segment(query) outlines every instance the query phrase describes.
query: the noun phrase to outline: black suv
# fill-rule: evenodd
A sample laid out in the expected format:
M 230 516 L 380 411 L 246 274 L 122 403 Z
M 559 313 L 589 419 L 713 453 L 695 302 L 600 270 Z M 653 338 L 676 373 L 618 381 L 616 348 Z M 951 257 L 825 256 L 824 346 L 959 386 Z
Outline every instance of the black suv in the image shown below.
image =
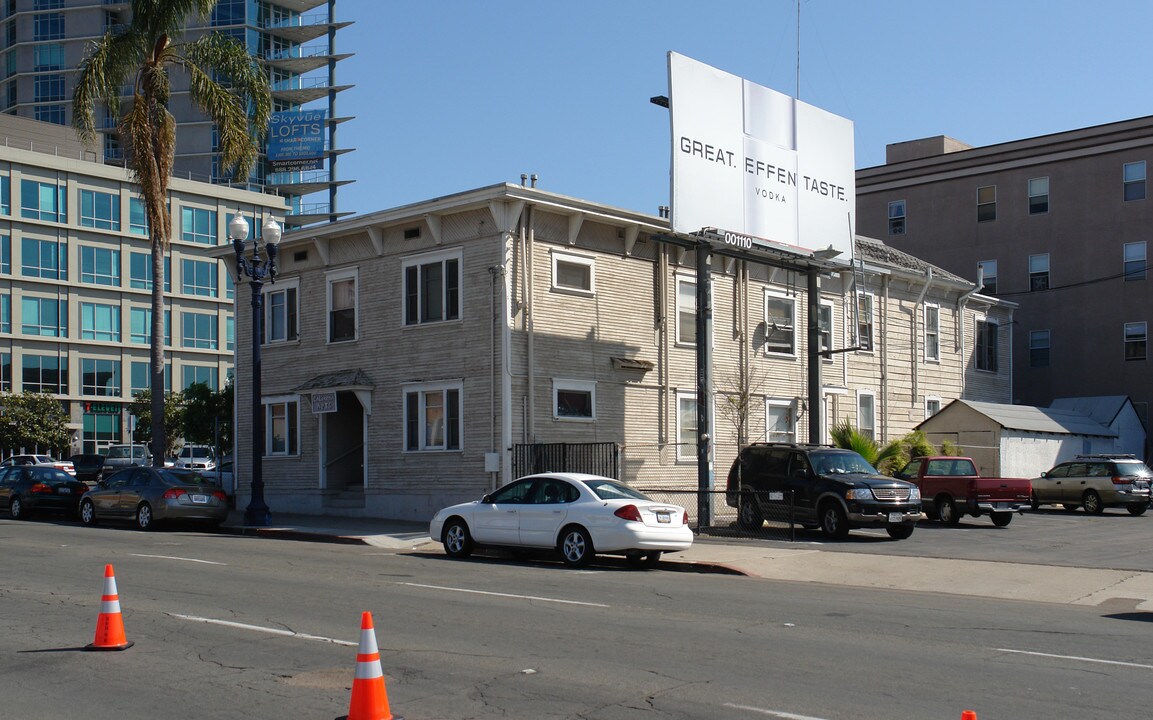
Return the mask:
M 785 443 L 757 443 L 742 449 L 729 472 L 726 491 L 726 504 L 738 509 L 738 524 L 745 530 L 760 530 L 766 517 L 789 517 L 807 529 L 819 528 L 830 538 L 844 538 L 852 528 L 884 527 L 893 539 L 904 539 L 911 535 L 921 515 L 921 499 L 917 485 L 878 474 L 876 469 L 855 451 L 828 446 Z

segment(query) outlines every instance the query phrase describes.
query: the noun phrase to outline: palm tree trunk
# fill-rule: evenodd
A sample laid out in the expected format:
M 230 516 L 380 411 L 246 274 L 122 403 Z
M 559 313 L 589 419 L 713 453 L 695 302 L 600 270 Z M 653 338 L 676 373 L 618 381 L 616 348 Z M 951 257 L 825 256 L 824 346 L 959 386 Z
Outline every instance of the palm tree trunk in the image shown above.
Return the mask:
M 163 467 L 167 442 L 165 431 L 165 390 L 164 375 L 165 371 L 164 336 L 164 257 L 162 241 L 156 235 L 159 231 L 154 228 L 151 246 L 152 276 L 152 303 L 150 349 L 150 364 L 152 463 L 154 467 Z

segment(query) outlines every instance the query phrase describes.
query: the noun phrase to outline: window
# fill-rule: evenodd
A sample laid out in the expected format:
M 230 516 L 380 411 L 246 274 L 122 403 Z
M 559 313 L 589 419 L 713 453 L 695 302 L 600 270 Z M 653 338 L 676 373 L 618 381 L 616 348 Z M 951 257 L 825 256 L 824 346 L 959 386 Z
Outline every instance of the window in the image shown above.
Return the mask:
M 65 31 L 64 16 L 63 12 L 53 12 L 51 13 L 38 13 L 33 16 L 33 42 L 63 39 Z
M 977 192 L 977 222 L 983 222 L 992 221 L 996 219 L 996 185 L 978 187 Z
M 1050 363 L 1050 330 L 1030 331 L 1029 339 L 1030 367 L 1048 367 Z
M 41 72 L 65 69 L 64 62 L 64 46 L 60 43 L 47 43 L 34 46 L 34 72 Z
M 463 409 L 462 384 L 454 383 L 423 385 L 405 389 L 405 451 L 461 450 L 462 446 L 462 427 L 461 420 Z
M 9 175 L 2 175 L 0 178 L 0 214 L 8 215 L 11 214 L 11 184 Z
M 906 230 L 906 200 L 897 200 L 888 203 L 888 229 L 889 235 L 904 235 Z
M 182 224 L 181 239 L 187 242 L 209 245 L 217 245 L 217 214 L 215 210 L 211 210 L 199 208 L 183 207 L 181 216 Z
M 12 362 L 11 353 L 4 352 L 0 354 L 0 391 L 11 392 L 13 388 L 12 381 Z
M 213 365 L 197 365 L 187 364 L 182 367 L 182 389 L 186 390 L 194 384 L 201 384 L 206 386 L 213 391 L 217 391 L 217 378 L 218 374 L 217 367 Z
M 22 253 L 21 264 L 22 276 L 56 280 L 67 280 L 66 244 L 61 242 L 26 237 L 22 239 L 21 249 Z
M 11 297 L 8 293 L 0 296 L 0 333 L 12 333 L 11 316 Z
M 403 264 L 404 280 L 405 324 L 410 325 L 439 322 L 460 319 L 460 257 L 458 252 L 448 256 L 444 255 L 407 260 Z
M 357 276 L 354 270 L 352 274 L 346 272 L 328 276 L 328 339 L 330 343 L 355 340 L 357 336 Z
M 151 308 L 131 307 L 130 312 L 130 343 L 135 344 L 149 345 L 151 341 Z M 166 346 L 171 346 L 171 310 L 165 310 L 164 317 L 164 342 Z
M 261 330 L 262 334 L 261 342 L 266 344 L 271 343 L 294 341 L 298 339 L 297 319 L 298 315 L 297 292 L 297 287 L 278 287 L 273 290 L 265 289 L 263 303 L 264 316 Z
M 992 372 L 998 372 L 998 333 L 999 327 L 998 323 L 984 319 L 978 319 L 976 327 L 975 360 L 977 369 Z
M 696 324 L 697 316 L 696 301 L 697 287 L 695 282 L 685 278 L 677 277 L 676 283 L 677 320 L 676 335 L 676 343 L 686 345 L 696 345 Z
M 789 400 L 782 400 L 766 399 L 766 417 L 767 421 L 766 438 L 768 442 L 795 442 L 796 430 L 796 419 L 793 402 Z
M 144 236 L 149 236 L 149 228 L 147 214 L 143 200 L 132 196 L 129 201 L 130 214 L 129 233 Z
M 936 362 L 940 361 L 940 309 L 938 305 L 926 304 L 924 308 L 924 344 L 926 361 Z
M 58 394 L 66 394 L 68 390 L 68 365 L 67 356 L 24 354 L 22 360 L 22 390 L 28 392 Z
M 117 343 L 121 342 L 121 319 L 120 308 L 116 305 L 81 302 L 81 339 L 94 340 Z
M 269 456 L 290 456 L 299 454 L 299 402 L 295 399 L 271 399 L 265 401 L 265 454 Z
M 120 433 L 121 413 L 91 413 L 87 412 L 82 415 L 83 439 L 83 448 L 85 453 L 95 453 L 97 448 L 113 444 L 120 444 L 122 439 Z
M 217 314 L 185 312 L 181 313 L 182 325 L 182 347 L 186 348 L 207 349 L 216 350 L 218 346 Z
M 1041 291 L 1049 289 L 1050 283 L 1049 253 L 1034 255 L 1029 256 L 1029 271 L 1030 291 Z
M 151 291 L 152 287 L 152 263 L 150 253 L 130 252 L 130 288 Z M 171 257 L 167 256 L 164 259 L 164 292 L 171 292 Z
M 55 222 L 66 222 L 67 217 L 66 202 L 66 186 L 51 183 L 25 179 L 21 181 L 21 210 L 23 218 Z
M 1049 208 L 1049 177 L 1029 179 L 1028 183 L 1029 205 L 1029 214 L 1031 215 L 1047 213 Z
M 553 380 L 553 394 L 554 418 L 565 420 L 596 420 L 595 410 L 596 383 L 570 380 Z
M 553 265 L 553 289 L 591 295 L 595 289 L 595 261 L 591 258 L 581 256 L 559 253 L 553 253 L 552 257 Z
M 697 458 L 698 436 L 698 410 L 697 397 L 695 393 L 677 393 L 677 458 L 681 460 L 688 460 Z
M 213 297 L 217 297 L 217 276 L 218 264 L 216 260 L 206 261 L 182 259 L 182 290 L 183 294 Z
M 1123 247 L 1124 269 L 1124 279 L 1127 281 L 1144 280 L 1146 273 L 1146 241 L 1138 241 L 1140 242 L 1125 243 Z
M 120 231 L 120 198 L 118 194 L 90 190 L 80 189 L 80 224 L 86 227 Z
M 1139 161 L 1123 164 L 1123 196 L 1125 201 L 1143 200 L 1146 196 L 1146 161 Z
M 121 382 L 120 361 L 108 359 L 82 358 L 81 363 L 82 375 L 81 394 L 88 395 L 117 397 L 121 396 Z
M 926 419 L 940 412 L 941 408 L 941 398 L 934 396 L 926 396 L 925 403 L 925 415 Z
M 120 250 L 85 245 L 80 247 L 81 275 L 81 282 L 85 283 L 117 287 L 120 283 Z
M 65 79 L 63 74 L 52 73 L 43 75 L 36 76 L 34 83 L 34 102 L 40 103 L 53 102 L 58 103 L 65 100 Z
M 765 300 L 766 332 L 766 352 L 776 354 L 795 355 L 795 301 L 791 298 L 767 294 Z
M 827 352 L 833 349 L 833 309 L 832 304 L 825 301 L 819 301 L 818 313 L 819 351 L 826 354 L 821 356 L 827 361 L 831 361 L 833 356 Z
M 131 383 L 130 392 L 134 395 L 145 390 L 150 390 L 150 362 L 133 361 L 131 364 Z M 165 363 L 164 382 L 164 387 L 166 392 L 171 392 L 172 388 L 171 380 L 172 376 L 171 367 L 171 363 Z
M 861 293 L 858 298 L 857 332 L 856 345 L 862 350 L 872 351 L 873 347 L 873 340 L 874 322 L 873 311 L 874 295 Z
M 997 275 L 998 271 L 997 260 L 987 260 L 977 262 L 978 272 L 978 278 L 984 287 L 982 292 L 986 294 L 995 295 L 997 292 Z
M 9 235 L 0 235 L 0 274 L 10 275 L 12 271 L 11 248 L 11 240 Z
M 1138 360 L 1145 360 L 1147 352 L 1147 326 L 1146 322 L 1132 322 L 1124 324 L 1124 339 L 1125 361 Z
M 858 391 L 857 404 L 858 415 L 857 420 L 857 428 L 861 435 L 870 439 L 875 439 L 875 397 L 873 393 L 869 391 Z
M 64 104 L 52 104 L 50 105 L 38 105 L 34 107 L 34 119 L 43 122 L 61 125 L 66 124 L 66 113 Z
M 22 322 L 21 331 L 27 335 L 55 337 L 67 337 L 67 308 L 66 301 L 62 301 L 55 298 L 48 298 L 24 296 L 21 302 Z
M 226 345 L 225 349 L 232 352 L 235 348 L 235 318 L 231 315 L 225 316 L 226 334 Z

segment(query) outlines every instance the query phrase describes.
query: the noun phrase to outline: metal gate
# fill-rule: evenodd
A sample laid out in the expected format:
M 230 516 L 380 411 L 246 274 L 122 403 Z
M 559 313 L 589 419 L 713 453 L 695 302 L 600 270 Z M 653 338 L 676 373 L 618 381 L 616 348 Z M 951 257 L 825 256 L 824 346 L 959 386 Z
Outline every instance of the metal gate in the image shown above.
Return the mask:
M 515 477 L 547 472 L 577 472 L 593 474 L 618 479 L 620 466 L 620 449 L 617 443 L 606 442 L 602 443 L 544 443 L 513 445 L 513 473 Z

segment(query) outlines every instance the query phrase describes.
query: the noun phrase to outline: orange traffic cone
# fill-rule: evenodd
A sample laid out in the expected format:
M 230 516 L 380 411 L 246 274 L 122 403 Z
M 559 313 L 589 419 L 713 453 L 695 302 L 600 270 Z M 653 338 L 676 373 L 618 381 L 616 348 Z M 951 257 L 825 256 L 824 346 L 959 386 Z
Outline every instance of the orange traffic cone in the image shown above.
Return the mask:
M 371 613 L 364 611 L 362 615 L 361 636 L 359 642 L 356 667 L 352 690 L 349 713 L 343 720 L 404 720 L 400 717 L 391 715 Z
M 961 716 L 961 720 L 978 720 L 977 715 L 975 711 L 969 710 L 963 710 Z
M 101 607 L 96 630 L 94 642 L 84 648 L 88 650 L 123 650 L 131 647 L 134 643 L 126 640 L 114 573 L 112 564 L 107 564 L 105 570 L 105 575 Z

